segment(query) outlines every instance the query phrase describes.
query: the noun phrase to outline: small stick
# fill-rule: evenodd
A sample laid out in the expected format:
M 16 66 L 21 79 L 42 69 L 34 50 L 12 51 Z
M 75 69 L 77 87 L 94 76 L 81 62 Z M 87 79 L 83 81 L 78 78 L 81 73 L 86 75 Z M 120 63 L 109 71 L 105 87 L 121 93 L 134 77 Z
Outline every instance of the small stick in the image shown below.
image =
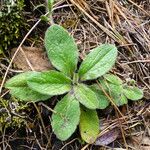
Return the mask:
M 41 105 L 47 109 L 54 113 L 56 113 L 56 111 L 55 111 L 46 105 L 42 102 L 40 102 L 39 105 Z
M 68 145 L 72 143 L 76 140 L 78 139 L 76 138 L 72 140 L 64 145 L 60 150 L 62 150 Z

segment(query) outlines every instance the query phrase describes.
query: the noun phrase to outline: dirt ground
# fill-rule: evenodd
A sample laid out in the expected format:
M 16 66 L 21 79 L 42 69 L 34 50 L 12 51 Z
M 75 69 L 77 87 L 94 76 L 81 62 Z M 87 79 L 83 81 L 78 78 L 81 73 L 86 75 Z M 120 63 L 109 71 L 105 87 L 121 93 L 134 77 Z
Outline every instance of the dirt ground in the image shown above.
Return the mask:
M 80 60 L 84 59 L 85 55 L 88 54 L 91 49 L 103 43 L 111 43 L 116 45 L 119 53 L 118 55 L 116 64 L 111 71 L 113 73 L 119 76 L 124 81 L 135 80 L 138 87 L 144 90 L 144 96 L 142 100 L 135 102 L 130 102 L 126 105 L 118 108 L 123 115 L 123 116 L 118 115 L 112 105 L 106 109 L 98 111 L 100 122 L 101 133 L 99 139 L 99 145 L 88 145 L 81 140 L 78 129 L 69 140 L 62 142 L 56 138 L 52 131 L 50 123 L 51 113 L 48 108 L 54 108 L 58 97 L 54 97 L 52 101 L 48 101 L 34 104 L 30 103 L 27 104 L 14 101 L 10 96 L 8 89 L 3 88 L 4 82 L 14 75 L 31 68 L 26 61 L 25 55 L 28 60 L 32 62 L 32 67 L 36 70 L 44 70 L 52 68 L 51 64 L 47 64 L 47 58 L 44 49 L 43 40 L 46 29 L 51 25 L 43 21 L 39 21 L 41 15 L 46 14 L 45 9 L 40 7 L 33 11 L 33 7 L 38 6 L 44 2 L 35 0 L 26 3 L 25 9 L 24 11 L 26 19 L 30 27 L 18 44 L 20 48 L 16 47 L 16 49 L 7 51 L 5 56 L 1 57 L 0 64 L 0 81 L 2 90 L 1 93 L 1 99 L 4 99 L 9 102 L 8 106 L 6 105 L 7 110 L 9 110 L 9 118 L 11 123 L 16 116 L 18 119 L 17 125 L 5 126 L 1 127 L 0 136 L 0 150 L 81 150 L 112 150 L 110 149 L 123 150 L 127 149 L 136 150 L 150 150 L 150 1 L 148 0 L 62 0 L 56 1 L 53 7 L 53 21 L 56 23 L 61 25 L 69 31 L 75 39 L 80 51 Z M 2 116 L 4 108 L 1 105 L 0 113 Z M 8 123 L 8 120 L 4 120 L 4 124 Z M 21 108 L 18 110 L 14 110 L 18 108 L 18 104 Z M 24 55 L 20 52 L 22 51 L 26 54 Z M 15 53 L 17 49 L 18 53 L 16 55 Z

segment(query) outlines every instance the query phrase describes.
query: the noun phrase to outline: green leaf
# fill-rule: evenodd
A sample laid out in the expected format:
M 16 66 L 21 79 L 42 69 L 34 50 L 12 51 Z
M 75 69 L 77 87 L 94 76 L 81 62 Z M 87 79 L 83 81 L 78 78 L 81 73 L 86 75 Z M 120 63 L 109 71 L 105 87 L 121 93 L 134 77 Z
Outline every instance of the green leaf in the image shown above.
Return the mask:
M 119 85 L 123 83 L 121 79 L 117 76 L 112 74 L 107 74 L 103 76 L 106 80 L 113 84 Z
M 79 75 L 82 81 L 88 80 L 95 79 L 103 75 L 111 69 L 115 62 L 117 55 L 117 49 L 114 45 L 108 44 L 102 44 L 102 45 L 94 49 L 93 50 L 92 52 L 88 54 L 84 61 L 82 63 L 79 69 Z
M 80 132 L 82 139 L 88 143 L 92 144 L 93 143 L 94 143 L 99 133 L 99 121 L 96 110 L 92 110 L 84 108 L 82 108 L 81 111 L 80 122 L 79 126 L 80 130 Z
M 10 93 L 14 96 L 20 99 L 20 100 L 27 101 L 36 101 L 45 100 L 51 97 L 52 96 L 46 95 L 44 95 L 32 90 L 32 89 L 29 88 L 27 84 L 27 79 L 28 77 L 36 74 L 36 72 L 25 72 L 27 73 L 23 73 L 15 76 L 7 81 L 5 85 L 6 88 L 10 89 Z
M 70 91 L 71 87 L 71 80 L 63 74 L 60 72 L 55 71 L 53 70 L 54 71 L 38 72 L 29 78 L 27 82 L 29 86 L 29 87 L 38 92 L 43 94 L 50 95 L 58 95 L 63 94 L 69 91 Z
M 143 91 L 137 87 L 131 86 L 127 86 L 125 87 L 124 87 L 123 91 L 126 97 L 131 100 L 135 101 L 141 99 L 143 96 Z
M 59 139 L 63 141 L 66 140 L 72 135 L 76 128 L 79 123 L 80 115 L 80 110 L 79 103 L 72 94 L 67 94 L 62 100 L 57 103 L 54 109 L 56 112 L 57 113 L 53 113 L 52 118 L 52 127 L 54 132 Z
M 48 55 L 49 58 L 51 62 L 57 69 L 61 71 L 67 75 L 73 75 L 73 73 L 76 69 L 77 64 L 78 60 L 78 53 L 77 46 L 74 41 L 74 40 L 64 28 L 60 26 L 55 24 L 48 28 L 45 35 L 45 45 Z
M 99 109 L 105 109 L 109 104 L 110 103 L 109 100 L 104 93 L 97 84 L 95 84 L 89 87 L 94 91 L 94 92 L 96 95 L 99 102 L 98 110 Z
M 122 105 L 127 104 L 127 102 L 128 102 L 126 98 L 123 94 L 123 88 L 122 84 L 120 85 L 113 84 L 104 79 L 100 79 L 99 81 L 101 86 L 102 86 L 102 88 L 106 91 L 117 106 L 121 106 Z
M 97 99 L 96 94 L 89 88 L 85 85 L 83 84 L 79 84 L 75 86 L 74 87 L 74 91 L 76 99 L 82 104 L 86 107 L 90 109 L 94 109 L 98 108 L 99 104 L 98 100 Z

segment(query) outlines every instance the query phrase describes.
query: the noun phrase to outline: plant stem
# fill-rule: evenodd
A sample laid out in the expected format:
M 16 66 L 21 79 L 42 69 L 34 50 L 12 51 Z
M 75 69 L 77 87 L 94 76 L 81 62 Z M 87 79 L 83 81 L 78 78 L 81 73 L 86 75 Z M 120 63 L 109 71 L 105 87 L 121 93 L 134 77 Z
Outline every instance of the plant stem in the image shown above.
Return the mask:
M 49 18 L 50 24 L 54 24 L 54 23 L 52 15 L 52 11 L 54 0 L 46 0 L 46 8 L 48 13 L 47 17 Z

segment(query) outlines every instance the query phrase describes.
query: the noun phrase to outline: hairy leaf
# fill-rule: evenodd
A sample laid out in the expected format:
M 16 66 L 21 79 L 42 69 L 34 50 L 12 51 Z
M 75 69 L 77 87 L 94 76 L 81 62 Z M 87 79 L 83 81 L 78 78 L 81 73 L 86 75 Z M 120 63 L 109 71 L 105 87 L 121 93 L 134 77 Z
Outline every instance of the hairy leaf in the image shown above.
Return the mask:
M 53 113 L 52 118 L 52 127 L 54 132 L 59 139 L 63 141 L 66 140 L 72 135 L 76 128 L 79 122 L 80 116 L 80 110 L 79 103 L 72 94 L 67 94 L 62 100 L 58 102 L 54 109 L 56 112 L 57 113 Z
M 86 107 L 90 109 L 94 109 L 98 108 L 99 104 L 99 102 L 98 102 L 96 94 L 89 88 L 85 85 L 83 84 L 79 84 L 75 86 L 74 85 L 74 90 L 76 99 L 82 104 Z
M 84 61 L 82 63 L 79 69 L 79 75 L 82 81 L 87 80 L 95 79 L 103 75 L 111 69 L 115 62 L 117 55 L 117 49 L 114 45 L 108 44 L 102 44 L 102 45 L 94 49 L 93 50 L 92 52 L 88 54 Z
M 112 74 L 107 74 L 103 76 L 106 80 L 113 84 L 119 85 L 123 83 L 121 79 L 117 76 Z
M 47 52 L 49 58 L 51 62 L 57 69 L 70 76 L 71 75 L 72 75 L 76 68 L 78 60 L 78 53 L 77 46 L 74 41 L 74 40 L 64 28 L 58 25 L 54 24 L 55 25 L 50 26 L 46 32 L 45 37 L 45 45 Z
M 14 96 L 20 99 L 20 100 L 27 101 L 36 101 L 45 100 L 51 97 L 51 96 L 38 93 L 39 92 L 34 91 L 30 88 L 28 87 L 27 83 L 27 79 L 29 76 L 33 76 L 37 73 L 35 72 L 25 72 L 27 73 L 23 73 L 15 76 L 7 81 L 5 85 L 6 88 L 10 89 L 10 93 Z
M 104 79 L 101 79 L 99 80 L 100 84 L 107 94 L 109 94 L 109 95 L 116 105 L 119 106 L 126 104 L 128 103 L 126 102 L 128 102 L 126 98 L 123 94 L 123 87 L 124 86 L 120 85 L 113 84 L 109 82 Z
M 131 100 L 135 101 L 141 99 L 143 96 L 143 91 L 137 87 L 131 86 L 127 86 L 123 88 L 125 89 L 123 91 L 126 97 Z
M 69 91 L 70 91 L 71 87 L 71 80 L 63 74 L 60 72 L 54 71 L 55 70 L 51 71 L 43 72 L 38 72 L 34 75 L 29 78 L 27 84 L 28 82 L 29 87 L 38 92 L 43 94 L 50 95 L 58 95 L 63 94 Z
M 99 102 L 98 110 L 99 109 L 105 109 L 109 104 L 110 103 L 109 100 L 104 93 L 97 84 L 95 84 L 89 87 L 94 91 L 94 92 L 96 95 Z
M 99 121 L 96 110 L 91 110 L 86 108 L 82 108 L 81 111 L 80 122 L 79 126 L 80 130 L 80 132 L 82 139 L 88 143 L 92 144 L 93 143 L 94 143 L 99 133 Z

